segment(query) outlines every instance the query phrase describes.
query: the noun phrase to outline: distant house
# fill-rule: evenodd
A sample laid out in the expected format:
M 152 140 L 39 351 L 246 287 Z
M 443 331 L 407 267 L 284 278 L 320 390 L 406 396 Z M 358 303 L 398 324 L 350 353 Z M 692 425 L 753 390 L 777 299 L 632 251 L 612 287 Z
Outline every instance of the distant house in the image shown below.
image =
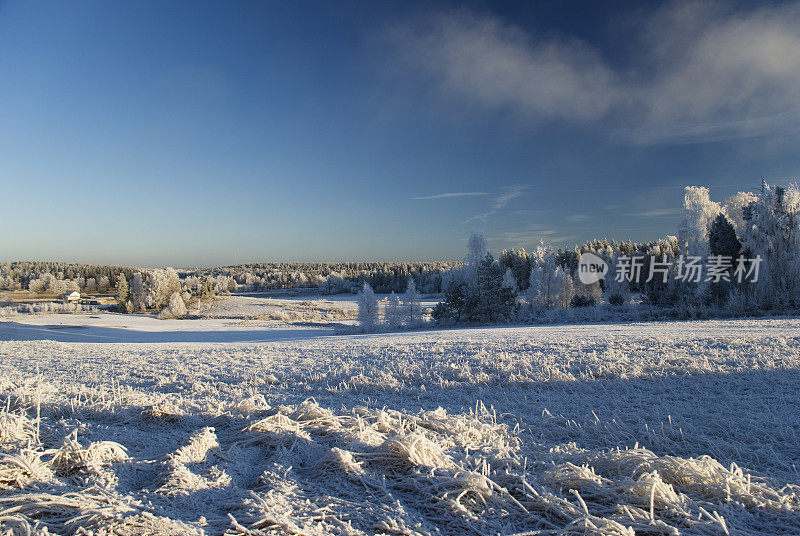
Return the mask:
M 71 291 L 73 292 L 67 292 L 64 296 L 64 300 L 67 302 L 72 302 L 79 301 L 81 298 L 80 293 L 76 291 Z

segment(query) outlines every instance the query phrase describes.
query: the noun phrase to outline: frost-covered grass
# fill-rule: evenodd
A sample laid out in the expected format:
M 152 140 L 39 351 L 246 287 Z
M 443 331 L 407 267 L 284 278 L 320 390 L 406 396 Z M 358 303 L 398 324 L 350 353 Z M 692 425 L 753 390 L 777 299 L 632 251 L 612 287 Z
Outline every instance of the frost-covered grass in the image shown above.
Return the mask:
M 309 296 L 302 299 L 296 299 L 238 296 L 223 297 L 215 300 L 211 308 L 198 315 L 204 318 L 248 319 L 281 322 L 293 322 L 326 323 L 355 319 L 357 312 L 355 298 L 348 294 L 349 301 L 340 300 L 334 301 L 316 296 Z
M 199 314 L 201 318 L 218 319 L 245 319 L 292 323 L 324 324 L 337 323 L 352 323 L 358 316 L 357 294 L 318 295 L 310 294 L 301 296 L 272 297 L 258 296 L 233 296 L 217 298 L 210 309 Z M 422 301 L 422 307 L 434 307 L 439 300 L 430 298 Z M 376 296 L 379 300 L 387 300 L 389 295 L 380 294 Z
M 74 303 L 52 302 L 44 302 L 33 304 L 24 304 L 9 306 L 0 306 L 0 318 L 14 317 L 20 315 L 49 315 L 75 313 L 84 313 L 97 311 L 97 307 L 90 305 L 83 305 Z
M 0 342 L 0 533 L 183 534 L 796 534 L 800 533 L 800 319 L 771 319 L 446 330 L 389 335 L 333 336 L 298 330 L 296 338 L 260 343 L 83 343 L 24 340 Z M 174 321 L 162 325 L 186 328 L 194 321 Z M 151 324 L 131 318 L 140 334 Z

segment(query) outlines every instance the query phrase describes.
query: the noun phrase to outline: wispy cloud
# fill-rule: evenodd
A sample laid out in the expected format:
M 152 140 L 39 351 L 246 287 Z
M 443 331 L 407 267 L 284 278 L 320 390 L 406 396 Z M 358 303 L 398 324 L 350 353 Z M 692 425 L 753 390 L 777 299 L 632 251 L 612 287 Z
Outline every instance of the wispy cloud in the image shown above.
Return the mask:
M 527 188 L 521 185 L 516 185 L 505 188 L 503 192 L 497 195 L 492 202 L 492 208 L 495 210 L 499 210 L 505 207 L 513 200 L 521 196 Z
M 416 200 L 424 200 L 443 199 L 463 197 L 468 197 L 485 196 L 490 194 L 487 192 L 448 192 L 444 193 L 432 195 L 411 197 L 411 199 Z
M 467 223 L 480 222 L 486 223 L 491 215 L 495 214 L 495 211 L 491 211 L 479 214 L 466 218 L 463 223 Z
M 633 213 L 629 215 L 639 217 L 659 217 L 672 216 L 677 215 L 683 213 L 683 210 L 679 209 L 655 209 L 655 210 Z
M 490 203 L 491 210 L 471 217 L 463 222 L 466 223 L 477 221 L 487 222 L 492 215 L 503 209 L 513 200 L 521 196 L 526 191 L 527 187 L 523 185 L 514 185 L 512 186 L 506 187 L 499 193 L 494 195 L 494 196 Z
M 574 222 L 583 222 L 587 221 L 592 218 L 589 215 L 585 214 L 574 214 L 567 217 L 567 221 Z
M 637 53 L 632 64 L 623 69 L 611 65 L 594 46 L 571 36 L 545 36 L 526 31 L 493 16 L 459 13 L 439 14 L 396 28 L 392 40 L 406 66 L 429 77 L 446 96 L 490 109 L 505 109 L 533 120 L 543 118 L 582 123 L 603 123 L 612 138 L 634 144 L 675 143 L 749 137 L 800 129 L 800 11 L 800 1 L 741 10 L 741 5 L 680 0 L 641 15 L 632 33 L 621 32 Z
M 502 233 L 496 240 L 514 247 L 525 246 L 532 246 L 542 241 L 552 244 L 562 243 L 575 238 L 575 236 L 559 234 L 558 230 L 550 228 L 542 224 L 532 224 L 519 231 L 510 231 Z

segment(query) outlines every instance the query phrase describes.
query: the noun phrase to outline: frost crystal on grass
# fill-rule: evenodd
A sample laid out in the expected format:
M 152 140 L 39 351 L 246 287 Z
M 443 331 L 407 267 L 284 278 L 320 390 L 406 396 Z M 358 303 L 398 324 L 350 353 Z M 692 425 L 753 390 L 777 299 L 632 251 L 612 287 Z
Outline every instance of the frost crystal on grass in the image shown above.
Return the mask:
M 301 340 L 243 345 L 208 344 L 77 344 L 0 341 L 0 535 L 44 534 L 204 534 L 209 535 L 326 534 L 593 534 L 601 536 L 750 534 L 785 535 L 800 533 L 800 481 L 797 468 L 800 420 L 790 409 L 800 403 L 800 322 L 788 319 L 682 323 L 476 330 Z

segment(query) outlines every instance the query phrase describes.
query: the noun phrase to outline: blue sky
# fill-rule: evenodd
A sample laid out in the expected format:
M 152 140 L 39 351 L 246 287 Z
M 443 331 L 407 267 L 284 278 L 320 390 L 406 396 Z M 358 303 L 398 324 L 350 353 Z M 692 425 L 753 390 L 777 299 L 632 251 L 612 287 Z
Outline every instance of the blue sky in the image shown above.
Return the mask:
M 4 227 L 0 237 L 0 260 L 41 259 L 140 265 L 205 266 L 264 260 L 416 260 L 461 258 L 470 231 L 484 231 L 492 249 L 535 245 L 541 238 L 560 247 L 596 237 L 645 240 L 676 233 L 684 185 L 708 185 L 715 200 L 757 187 L 761 179 L 781 184 L 798 179 L 800 166 L 800 3 L 555 3 L 549 6 L 480 2 L 426 4 L 409 2 L 0 2 L 0 182 Z

